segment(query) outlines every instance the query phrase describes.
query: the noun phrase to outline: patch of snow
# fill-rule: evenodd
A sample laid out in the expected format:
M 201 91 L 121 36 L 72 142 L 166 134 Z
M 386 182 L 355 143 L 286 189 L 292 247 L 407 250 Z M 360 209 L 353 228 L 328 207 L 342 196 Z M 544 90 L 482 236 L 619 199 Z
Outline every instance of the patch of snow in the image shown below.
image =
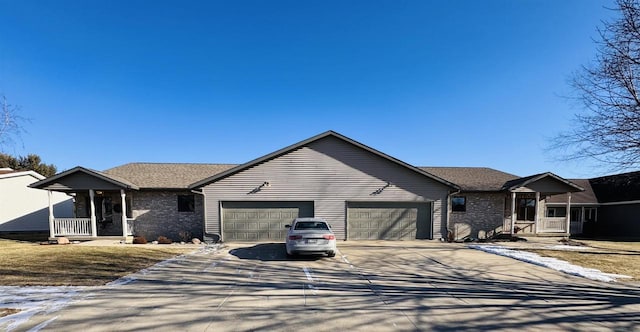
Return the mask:
M 87 291 L 103 289 L 103 286 L 92 287 L 72 286 L 34 286 L 30 287 L 12 286 L 0 286 L 0 308 L 8 308 L 19 309 L 20 311 L 14 314 L 0 317 L 0 330 L 11 331 L 18 329 L 21 325 L 27 322 L 34 316 L 41 313 L 48 314 L 55 312 L 65 307 L 72 301 L 77 299 L 90 297 L 95 295 Z M 138 276 L 143 276 L 151 272 L 152 269 L 163 267 L 170 263 L 183 261 L 190 254 L 203 255 L 209 254 L 218 250 L 221 246 L 216 244 L 204 246 L 191 253 L 175 257 L 158 263 L 150 267 L 108 283 L 105 287 L 116 287 L 128 284 L 138 280 Z M 43 329 L 57 318 L 57 316 L 42 323 L 29 331 L 37 332 Z
M 568 274 L 582 277 L 598 281 L 609 282 L 613 282 L 621 278 L 632 278 L 629 276 L 614 274 L 604 273 L 600 270 L 587 268 L 571 264 L 569 262 L 549 257 L 543 257 L 535 253 L 509 249 L 501 246 L 487 245 L 470 245 L 469 248 L 470 248 L 511 258 L 563 272 Z
M 586 246 L 580 246 L 562 245 L 555 245 L 551 246 L 548 246 L 543 249 L 560 250 L 574 250 L 572 251 L 581 250 L 593 250 L 594 248 Z
M 7 286 L 0 286 L 0 307 L 7 308 L 20 309 L 21 311 L 11 315 L 0 317 L 0 329 L 4 328 L 8 332 L 16 329 L 35 315 L 39 313 L 51 313 L 59 310 L 68 305 L 74 299 L 78 297 L 82 290 L 88 287 L 29 287 Z

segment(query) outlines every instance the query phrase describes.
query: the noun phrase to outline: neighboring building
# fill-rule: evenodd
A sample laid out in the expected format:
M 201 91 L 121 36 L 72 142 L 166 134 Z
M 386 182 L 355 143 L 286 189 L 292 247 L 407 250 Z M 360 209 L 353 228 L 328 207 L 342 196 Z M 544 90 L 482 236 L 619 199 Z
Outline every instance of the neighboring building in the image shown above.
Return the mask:
M 76 196 L 76 219 L 60 221 L 51 215 L 51 236 L 63 235 L 76 237 L 119 236 L 141 235 L 151 240 L 161 235 L 177 240 L 185 239 L 186 235 L 224 241 L 283 241 L 287 223 L 296 217 L 313 216 L 323 217 L 331 224 L 338 238 L 345 240 L 372 239 L 456 239 L 492 237 L 498 234 L 569 235 L 569 217 L 545 214 L 547 200 L 558 195 L 583 191 L 581 186 L 550 173 L 545 173 L 523 178 L 488 168 L 417 168 L 337 133 L 329 131 L 241 165 L 199 164 L 166 164 L 132 163 L 101 172 L 80 167 L 75 168 L 34 184 L 34 188 L 72 193 Z M 566 195 L 563 205 L 570 210 L 570 195 Z
M 47 192 L 29 187 L 32 183 L 45 179 L 45 177 L 33 171 L 16 171 L 9 168 L 0 168 L 0 233 L 27 233 L 48 232 L 49 198 Z M 57 215 L 61 217 L 73 217 L 73 202 L 72 197 L 61 193 L 52 193 L 51 201 L 52 207 Z
M 622 174 L 607 176 L 591 179 L 589 181 L 598 199 L 599 206 L 595 229 L 595 234 L 604 236 L 627 237 L 637 238 L 640 237 L 640 172 L 631 172 Z

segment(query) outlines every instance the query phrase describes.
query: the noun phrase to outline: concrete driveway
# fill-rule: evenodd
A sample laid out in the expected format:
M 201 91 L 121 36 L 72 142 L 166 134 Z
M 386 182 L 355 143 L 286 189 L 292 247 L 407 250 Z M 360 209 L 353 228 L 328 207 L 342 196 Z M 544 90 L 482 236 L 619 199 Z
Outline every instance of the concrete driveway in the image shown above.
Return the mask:
M 631 285 L 602 283 L 571 276 L 536 266 L 470 249 L 461 244 L 447 244 L 424 241 L 394 242 L 373 241 L 338 243 L 340 253 L 334 258 L 286 260 L 283 244 L 231 244 L 215 252 L 200 252 L 136 275 L 137 280 L 125 285 L 92 289 L 80 299 L 60 311 L 36 316 L 19 329 L 36 327 L 43 330 L 108 331 L 174 330 L 178 331 L 320 331 L 339 330 L 372 331 L 476 331 L 480 330 L 571 331 L 640 331 L 640 288 Z

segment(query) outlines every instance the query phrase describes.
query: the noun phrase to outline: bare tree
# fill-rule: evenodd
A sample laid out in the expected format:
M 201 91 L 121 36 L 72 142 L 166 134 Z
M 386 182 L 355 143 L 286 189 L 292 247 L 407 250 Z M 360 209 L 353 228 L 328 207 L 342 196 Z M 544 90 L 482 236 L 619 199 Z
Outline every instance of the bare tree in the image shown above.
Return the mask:
M 0 125 L 0 148 L 1 148 L 7 145 L 11 145 L 15 144 L 16 140 L 19 139 L 24 130 L 22 126 L 23 123 L 28 121 L 28 119 L 21 116 L 19 107 L 8 104 L 5 96 L 1 96 Z
M 552 142 L 551 149 L 560 152 L 560 160 L 592 160 L 613 170 L 626 170 L 640 166 L 640 66 L 640 0 L 616 0 L 617 8 L 612 9 L 620 14 L 617 19 L 603 23 L 603 27 L 598 29 L 600 39 L 595 41 L 597 45 L 597 53 L 593 64 L 583 66 L 569 80 L 575 94 L 573 97 L 583 111 L 575 115 L 575 127 L 568 131 L 559 134 Z

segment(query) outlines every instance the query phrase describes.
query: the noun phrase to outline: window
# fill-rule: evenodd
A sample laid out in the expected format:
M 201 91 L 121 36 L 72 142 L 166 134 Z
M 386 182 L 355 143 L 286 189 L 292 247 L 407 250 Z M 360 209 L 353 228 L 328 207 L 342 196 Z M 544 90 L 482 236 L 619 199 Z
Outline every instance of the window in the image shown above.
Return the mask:
M 299 222 L 295 224 L 295 230 L 319 229 L 322 230 L 329 230 L 329 228 L 327 224 L 323 222 Z
M 194 212 L 195 210 L 195 196 L 193 195 L 178 195 L 178 211 L 181 212 Z
M 547 210 L 546 217 L 566 217 L 566 207 L 548 207 Z
M 517 204 L 518 204 L 517 215 L 517 220 L 530 221 L 535 221 L 535 214 L 536 200 L 533 198 L 519 198 Z
M 466 197 L 462 196 L 453 196 L 451 199 L 452 211 L 455 212 L 465 212 L 466 210 Z

